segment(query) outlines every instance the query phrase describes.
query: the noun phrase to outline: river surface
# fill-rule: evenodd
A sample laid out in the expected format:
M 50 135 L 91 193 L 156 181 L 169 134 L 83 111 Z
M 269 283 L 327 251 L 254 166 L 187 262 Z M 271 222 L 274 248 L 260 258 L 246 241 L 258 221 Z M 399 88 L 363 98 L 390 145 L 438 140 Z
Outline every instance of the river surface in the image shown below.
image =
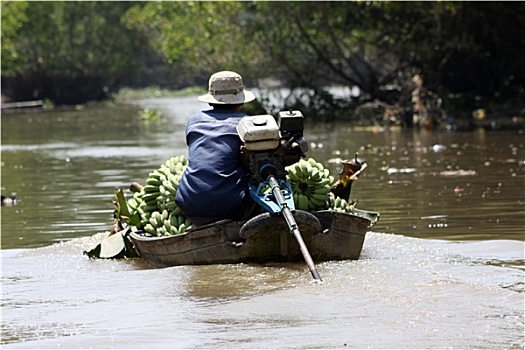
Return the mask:
M 1 207 L 2 303 L 1 347 L 5 348 L 215 348 L 227 349 L 250 348 L 311 348 L 524 349 L 525 260 L 525 139 L 523 131 L 477 131 L 461 133 L 371 129 L 356 130 L 343 123 L 314 124 L 307 119 L 305 134 L 311 145 L 308 155 L 325 164 L 336 175 L 340 169 L 338 161 L 353 158 L 356 152 L 369 166 L 351 190 L 359 208 L 381 212 L 380 220 L 367 234 L 361 258 L 357 261 L 333 261 L 316 264 L 325 284 L 314 284 L 305 264 L 187 266 L 158 269 L 151 268 L 141 260 L 90 260 L 81 253 L 94 247 L 112 224 L 113 194 L 118 187 L 127 189 L 132 181 L 145 182 L 147 174 L 173 155 L 186 154 L 183 128 L 188 117 L 202 108 L 194 96 L 139 100 L 120 105 L 94 106 L 79 109 L 1 115 L 2 194 L 17 193 L 20 204 Z M 164 113 L 159 121 L 143 121 L 137 111 L 149 107 Z

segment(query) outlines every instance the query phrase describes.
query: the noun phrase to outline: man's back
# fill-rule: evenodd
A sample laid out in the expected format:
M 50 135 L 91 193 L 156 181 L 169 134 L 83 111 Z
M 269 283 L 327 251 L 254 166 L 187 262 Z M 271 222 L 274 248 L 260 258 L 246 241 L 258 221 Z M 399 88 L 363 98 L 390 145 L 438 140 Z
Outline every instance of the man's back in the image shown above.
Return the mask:
M 186 216 L 193 220 L 197 225 L 238 216 L 242 210 L 248 187 L 245 170 L 240 157 L 240 148 L 241 142 L 236 129 L 240 119 L 246 114 L 227 109 L 215 109 L 197 113 L 189 119 L 186 129 L 186 141 L 189 147 L 188 152 L 189 164 L 181 180 L 177 193 L 176 202 Z

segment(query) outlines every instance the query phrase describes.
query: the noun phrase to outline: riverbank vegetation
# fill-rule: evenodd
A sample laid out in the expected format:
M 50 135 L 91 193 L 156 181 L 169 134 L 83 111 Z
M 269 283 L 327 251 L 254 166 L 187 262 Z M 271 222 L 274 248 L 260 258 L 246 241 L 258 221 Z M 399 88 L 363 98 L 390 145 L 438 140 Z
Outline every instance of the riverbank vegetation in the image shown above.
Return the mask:
M 484 119 L 488 116 L 521 117 L 525 114 L 525 71 L 521 68 L 525 53 L 525 3 L 521 2 L 262 2 L 253 1 L 233 2 L 109 2 L 87 1 L 76 2 L 2 1 L 2 93 L 13 101 L 50 100 L 57 104 L 75 104 L 106 99 L 124 88 L 139 89 L 154 86 L 159 92 L 206 85 L 210 74 L 219 70 L 236 70 L 244 76 L 246 85 L 260 89 L 264 94 L 260 102 L 269 111 L 282 108 L 298 108 L 318 120 L 346 119 L 364 123 L 427 127 L 443 124 L 451 125 L 458 120 Z M 276 103 L 270 96 L 273 87 L 290 92 Z M 334 86 L 341 87 L 345 94 L 334 93 Z

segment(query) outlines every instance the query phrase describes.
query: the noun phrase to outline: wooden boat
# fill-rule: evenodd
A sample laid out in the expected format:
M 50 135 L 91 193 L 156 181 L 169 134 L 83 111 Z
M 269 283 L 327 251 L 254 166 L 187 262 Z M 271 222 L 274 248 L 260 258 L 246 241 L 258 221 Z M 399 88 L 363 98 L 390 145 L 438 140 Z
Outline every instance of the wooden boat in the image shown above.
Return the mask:
M 345 209 L 348 213 L 337 210 L 325 210 L 309 212 L 300 210 L 276 212 L 271 210 L 245 221 L 224 220 L 198 227 L 177 235 L 153 237 L 135 226 L 128 226 L 126 219 L 130 214 L 123 216 L 119 208 L 127 208 L 127 203 L 120 188 L 115 195 L 117 208 L 114 228 L 110 233 L 97 247 L 84 253 L 91 258 L 119 258 L 140 257 L 151 266 L 159 268 L 182 265 L 200 265 L 238 263 L 292 262 L 306 261 L 314 278 L 321 280 L 312 262 L 335 260 L 356 260 L 360 257 L 367 230 L 374 225 L 379 218 L 379 213 L 357 209 L 353 206 Z M 367 165 L 358 162 L 356 155 L 355 164 L 345 161 L 340 181 L 331 189 L 338 198 L 349 198 L 352 183 Z
M 263 213 L 245 222 L 225 220 L 197 228 L 180 235 L 160 237 L 147 237 L 137 232 L 130 232 L 129 238 L 139 256 L 153 267 L 165 267 L 181 265 L 194 265 L 253 262 L 257 263 L 302 261 L 303 257 L 298 244 L 289 230 L 284 218 L 280 215 Z M 378 213 L 357 210 L 355 215 L 327 210 L 315 212 L 303 212 L 297 209 L 294 214 L 303 239 L 314 261 L 341 260 L 348 259 L 357 260 L 360 256 L 366 233 L 379 217 Z

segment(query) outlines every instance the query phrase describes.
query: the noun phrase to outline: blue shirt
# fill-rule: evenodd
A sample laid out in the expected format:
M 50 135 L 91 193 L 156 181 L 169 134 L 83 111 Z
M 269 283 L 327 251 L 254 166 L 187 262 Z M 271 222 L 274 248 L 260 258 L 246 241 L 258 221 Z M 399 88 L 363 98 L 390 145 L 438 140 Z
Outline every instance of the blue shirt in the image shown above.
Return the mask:
M 242 214 L 244 197 L 248 195 L 248 182 L 245 169 L 241 161 L 240 152 L 241 141 L 238 135 L 236 128 L 239 122 L 246 114 L 229 110 L 205 110 L 191 117 L 188 121 L 186 128 L 186 140 L 188 147 L 188 157 L 189 163 L 179 184 L 176 197 L 176 202 L 185 216 L 191 219 L 197 218 L 201 221 L 211 222 L 223 219 L 232 219 Z

